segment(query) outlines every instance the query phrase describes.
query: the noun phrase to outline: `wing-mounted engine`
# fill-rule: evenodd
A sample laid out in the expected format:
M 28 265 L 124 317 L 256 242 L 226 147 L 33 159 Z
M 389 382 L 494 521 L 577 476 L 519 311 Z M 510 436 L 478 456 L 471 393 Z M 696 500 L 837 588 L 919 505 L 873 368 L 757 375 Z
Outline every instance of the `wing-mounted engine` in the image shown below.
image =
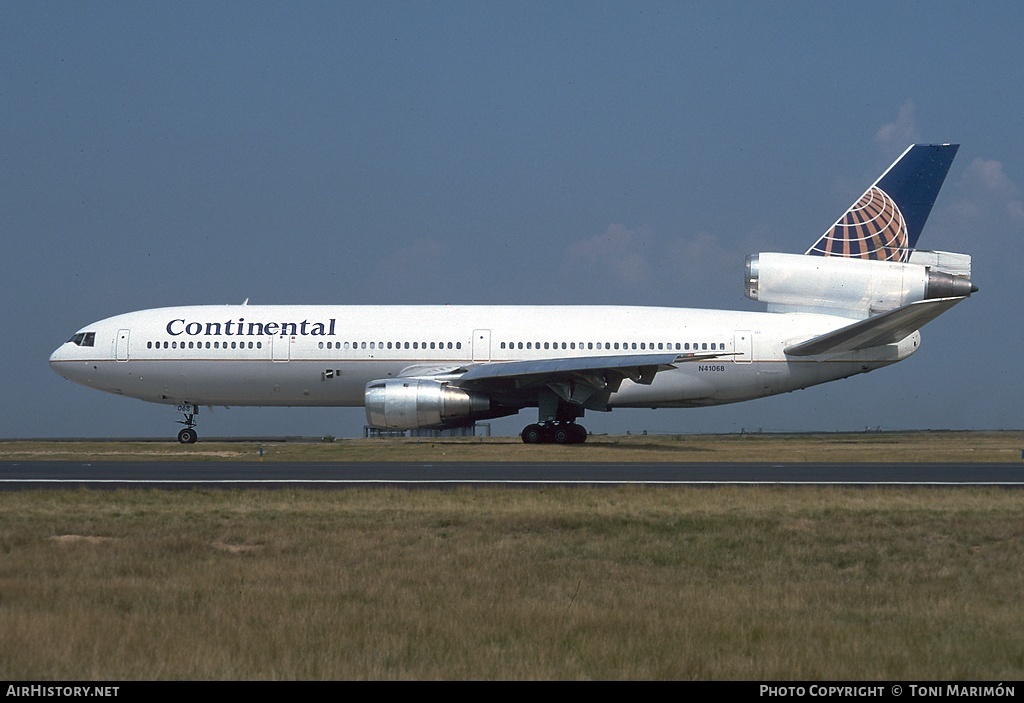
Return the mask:
M 970 280 L 970 255 L 923 251 L 913 252 L 908 263 L 853 258 L 812 256 L 777 253 L 761 253 L 748 256 L 746 260 L 745 294 L 750 299 L 768 303 L 768 312 L 813 312 L 862 319 L 919 301 L 939 298 L 966 297 L 976 290 Z
M 368 424 L 375 428 L 392 429 L 443 428 L 468 424 L 474 421 L 509 413 L 492 411 L 491 399 L 486 395 L 466 391 L 446 382 L 429 379 L 404 378 L 371 381 L 365 388 L 365 407 Z

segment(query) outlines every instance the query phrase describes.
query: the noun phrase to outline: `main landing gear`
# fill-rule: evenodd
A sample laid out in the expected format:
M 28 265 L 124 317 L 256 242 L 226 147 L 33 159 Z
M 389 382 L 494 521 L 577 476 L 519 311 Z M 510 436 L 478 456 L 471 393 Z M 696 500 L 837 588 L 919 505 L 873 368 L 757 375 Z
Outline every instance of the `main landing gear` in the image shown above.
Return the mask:
M 177 410 L 183 414 L 184 420 L 178 420 L 177 423 L 185 426 L 178 434 L 178 441 L 183 444 L 192 444 L 196 442 L 198 438 L 195 428 L 196 424 L 195 416 L 199 413 L 199 407 L 190 405 L 179 405 Z
M 585 442 L 587 437 L 587 430 L 580 425 L 576 424 L 575 420 L 584 415 L 583 402 L 590 393 L 581 394 L 569 384 L 562 384 L 566 387 L 557 384 L 541 390 L 538 396 L 538 423 L 532 424 L 523 429 L 521 436 L 524 443 L 531 444 L 547 443 L 568 444 L 579 444 Z M 582 399 L 574 402 L 572 398 L 578 398 L 582 395 Z
M 587 431 L 584 427 L 573 422 L 548 422 L 541 424 L 530 424 L 522 431 L 521 436 L 524 443 L 531 444 L 547 443 L 570 444 L 585 443 L 587 436 Z

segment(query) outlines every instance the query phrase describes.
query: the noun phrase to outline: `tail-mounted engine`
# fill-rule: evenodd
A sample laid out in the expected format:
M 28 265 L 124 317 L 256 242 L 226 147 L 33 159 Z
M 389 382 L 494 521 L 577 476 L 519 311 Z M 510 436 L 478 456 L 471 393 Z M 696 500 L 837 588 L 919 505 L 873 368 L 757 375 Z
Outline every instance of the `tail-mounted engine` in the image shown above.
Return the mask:
M 428 379 L 404 378 L 373 381 L 367 384 L 365 392 L 365 406 L 367 421 L 370 426 L 383 429 L 395 429 L 440 428 L 467 424 L 475 420 L 492 416 L 490 398 L 484 395 L 469 392 L 449 384 Z
M 814 312 L 860 318 L 898 308 L 916 301 L 938 298 L 969 296 L 975 289 L 970 282 L 970 257 L 966 255 L 924 251 L 912 253 L 909 263 L 775 253 L 761 253 L 748 256 L 746 260 L 745 294 L 750 299 L 768 303 L 769 312 Z

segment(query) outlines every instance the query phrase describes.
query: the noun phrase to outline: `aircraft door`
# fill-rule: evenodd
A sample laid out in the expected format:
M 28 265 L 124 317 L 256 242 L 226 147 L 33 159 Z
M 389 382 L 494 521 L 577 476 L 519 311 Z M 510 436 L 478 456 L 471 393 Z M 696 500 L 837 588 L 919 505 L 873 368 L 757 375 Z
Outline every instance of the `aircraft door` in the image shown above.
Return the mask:
M 490 353 L 491 331 L 487 329 L 478 329 L 473 331 L 472 350 L 472 361 L 490 361 Z
M 130 329 L 122 329 L 118 331 L 115 344 L 115 357 L 117 361 L 128 361 L 129 357 L 129 345 Z
M 289 335 L 278 335 L 272 338 L 272 361 L 277 362 L 288 362 L 290 359 L 290 350 L 294 337 Z
M 734 331 L 734 350 L 735 354 L 733 357 L 734 362 L 739 363 L 751 363 L 753 359 L 752 350 L 752 333 L 748 330 Z

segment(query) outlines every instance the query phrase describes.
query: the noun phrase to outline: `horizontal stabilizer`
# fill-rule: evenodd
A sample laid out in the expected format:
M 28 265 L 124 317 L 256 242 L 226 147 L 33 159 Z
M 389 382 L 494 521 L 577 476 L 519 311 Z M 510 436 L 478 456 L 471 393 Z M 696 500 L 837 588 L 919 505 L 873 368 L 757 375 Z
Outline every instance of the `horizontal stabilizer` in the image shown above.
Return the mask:
M 786 348 L 783 353 L 792 356 L 810 356 L 828 353 L 855 351 L 899 342 L 964 299 L 966 297 L 952 297 L 919 301 L 864 320 Z

